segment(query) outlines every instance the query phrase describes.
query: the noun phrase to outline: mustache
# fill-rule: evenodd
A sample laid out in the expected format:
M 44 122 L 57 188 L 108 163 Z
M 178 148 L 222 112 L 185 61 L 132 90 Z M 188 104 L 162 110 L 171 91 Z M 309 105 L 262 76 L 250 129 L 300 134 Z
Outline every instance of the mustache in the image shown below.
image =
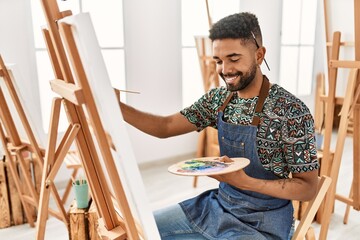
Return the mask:
M 231 77 L 238 76 L 242 77 L 243 75 L 243 73 L 241 72 L 237 72 L 233 73 L 227 73 L 229 74 L 220 73 L 220 76 L 223 77 Z

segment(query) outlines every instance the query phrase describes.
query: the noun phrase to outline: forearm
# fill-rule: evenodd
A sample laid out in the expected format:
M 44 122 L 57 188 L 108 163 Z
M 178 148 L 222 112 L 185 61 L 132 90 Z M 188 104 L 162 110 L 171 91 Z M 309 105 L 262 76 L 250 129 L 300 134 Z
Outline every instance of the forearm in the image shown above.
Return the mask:
M 248 182 L 248 186 L 242 186 L 243 189 L 257 192 L 279 198 L 292 200 L 309 201 L 315 196 L 317 187 L 317 182 L 307 181 L 300 178 L 295 178 L 272 180 L 267 180 L 251 178 Z
M 179 113 L 167 116 L 161 116 L 148 113 L 138 110 L 132 107 L 120 102 L 120 105 L 124 120 L 131 125 L 143 132 L 156 137 L 161 138 L 165 138 L 174 136 L 190 132 L 196 130 L 196 126 L 192 124 L 184 117 Z
M 166 128 L 159 128 L 158 125 L 162 125 L 165 126 L 165 118 L 161 116 L 154 115 L 149 113 L 143 112 L 136 109 L 123 103 L 120 103 L 120 105 L 124 120 L 128 123 L 141 131 L 142 131 L 148 134 L 156 137 L 163 138 L 167 137 L 165 133 Z
M 262 179 L 258 179 L 248 176 L 243 170 L 233 173 L 214 176 L 217 180 L 225 182 L 236 187 L 240 189 L 252 191 L 271 196 L 279 198 L 293 200 L 308 201 L 312 199 L 315 195 L 317 190 L 318 176 L 318 172 L 315 171 L 304 173 L 293 174 L 293 177 L 288 179 L 266 180 Z

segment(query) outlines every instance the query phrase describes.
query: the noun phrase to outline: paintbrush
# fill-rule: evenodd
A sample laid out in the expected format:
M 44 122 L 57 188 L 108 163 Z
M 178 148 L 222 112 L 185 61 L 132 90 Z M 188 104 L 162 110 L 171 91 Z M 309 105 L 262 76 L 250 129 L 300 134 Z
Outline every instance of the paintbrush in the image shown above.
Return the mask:
M 121 92 L 130 93 L 139 94 L 141 93 L 137 91 L 127 90 L 118 89 L 114 88 L 115 92 L 118 94 Z

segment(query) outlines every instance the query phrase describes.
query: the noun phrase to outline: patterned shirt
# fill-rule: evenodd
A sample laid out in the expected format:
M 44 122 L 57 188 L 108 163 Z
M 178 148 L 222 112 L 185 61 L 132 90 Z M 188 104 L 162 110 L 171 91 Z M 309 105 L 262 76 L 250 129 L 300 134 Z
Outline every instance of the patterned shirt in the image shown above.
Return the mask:
M 234 124 L 249 125 L 251 124 L 254 113 L 260 117 L 260 123 L 258 127 L 257 138 L 257 146 L 259 158 L 265 169 L 271 171 L 281 178 L 288 178 L 290 173 L 298 173 L 312 171 L 319 168 L 314 133 L 314 120 L 307 106 L 299 99 L 275 83 L 270 89 L 269 94 L 265 101 L 263 109 L 261 113 L 255 113 L 255 109 L 258 97 L 246 99 L 240 98 L 235 93 L 224 111 L 224 121 Z M 209 126 L 217 128 L 217 112 L 230 93 L 225 87 L 213 88 L 190 106 L 180 111 L 191 123 L 195 124 L 199 132 Z

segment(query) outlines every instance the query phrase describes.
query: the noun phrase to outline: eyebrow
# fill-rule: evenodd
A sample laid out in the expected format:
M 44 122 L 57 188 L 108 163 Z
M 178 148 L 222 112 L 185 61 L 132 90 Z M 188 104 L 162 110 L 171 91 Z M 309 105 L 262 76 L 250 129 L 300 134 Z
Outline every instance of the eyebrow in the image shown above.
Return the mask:
M 237 53 L 234 53 L 226 55 L 226 58 L 237 57 L 242 55 Z M 219 57 L 215 56 L 213 56 L 213 59 L 219 59 Z

